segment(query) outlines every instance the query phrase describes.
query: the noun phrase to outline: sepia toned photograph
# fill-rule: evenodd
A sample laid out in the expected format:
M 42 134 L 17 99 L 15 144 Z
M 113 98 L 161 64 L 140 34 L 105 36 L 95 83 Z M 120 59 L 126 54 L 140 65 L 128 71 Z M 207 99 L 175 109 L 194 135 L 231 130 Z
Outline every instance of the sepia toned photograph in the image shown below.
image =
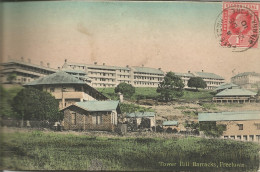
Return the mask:
M 260 2 L 229 2 L 171 1 L 19 1 L 0 2 L 0 124 L 0 170 L 9 171 L 57 170 L 106 171 L 158 171 L 191 172 L 260 172 L 260 50 L 259 39 L 260 27 L 259 23 L 260 9 Z

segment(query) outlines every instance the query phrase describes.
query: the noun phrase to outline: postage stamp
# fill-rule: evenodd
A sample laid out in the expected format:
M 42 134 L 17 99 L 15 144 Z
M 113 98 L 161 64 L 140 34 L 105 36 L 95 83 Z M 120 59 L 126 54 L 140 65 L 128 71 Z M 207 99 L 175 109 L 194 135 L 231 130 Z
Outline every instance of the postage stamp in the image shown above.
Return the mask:
M 259 28 L 259 20 L 260 4 L 233 2 L 223 2 L 223 10 L 216 20 L 215 27 L 215 33 L 220 42 L 219 42 L 222 47 L 232 48 L 233 50 L 238 52 L 245 51 L 251 48 L 258 48 Z

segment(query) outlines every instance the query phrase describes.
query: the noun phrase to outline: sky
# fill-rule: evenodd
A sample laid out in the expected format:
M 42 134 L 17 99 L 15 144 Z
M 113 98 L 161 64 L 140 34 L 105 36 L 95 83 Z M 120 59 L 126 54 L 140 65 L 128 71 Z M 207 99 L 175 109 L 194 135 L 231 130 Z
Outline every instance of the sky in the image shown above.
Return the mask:
M 221 47 L 214 33 L 214 25 L 218 17 L 222 11 L 222 2 L 216 2 L 212 3 L 198 2 L 85 2 L 66 1 L 46 2 L 6 2 L 2 3 L 0 22 L 2 28 L 1 43 L 2 51 L 0 55 L 3 61 L 7 61 L 8 57 L 14 59 L 31 59 L 31 63 L 38 64 L 43 61 L 45 65 L 49 62 L 51 67 L 56 68 L 64 64 L 64 58 L 71 62 L 90 64 L 96 63 L 117 66 L 141 66 L 142 64 L 147 67 L 162 68 L 163 71 L 184 72 L 192 71 L 190 72 L 200 71 L 216 73 L 224 77 L 228 83 L 232 75 L 243 72 L 260 72 L 260 48 L 251 48 L 244 52 L 233 52 L 232 49 Z

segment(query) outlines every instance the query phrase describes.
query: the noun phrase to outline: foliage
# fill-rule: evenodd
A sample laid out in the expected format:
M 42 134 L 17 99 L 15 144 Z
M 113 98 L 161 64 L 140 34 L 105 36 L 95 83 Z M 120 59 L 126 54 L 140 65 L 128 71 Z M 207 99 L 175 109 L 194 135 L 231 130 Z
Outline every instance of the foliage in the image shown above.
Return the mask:
M 206 103 L 202 104 L 203 109 L 207 111 L 208 110 L 212 110 L 216 111 L 217 109 L 217 105 L 213 103 Z
M 158 85 L 157 92 L 161 94 L 161 99 L 167 102 L 172 101 L 174 97 L 175 98 L 183 96 L 183 92 L 184 84 L 182 80 L 179 76 L 177 76 L 172 72 L 168 72 L 165 76 L 163 81 Z
M 14 81 L 17 77 L 17 74 L 13 73 L 12 73 L 7 76 L 7 80 L 9 83 L 13 83 L 13 79 Z
M 111 87 L 106 87 L 108 88 L 96 88 L 96 89 L 107 97 L 112 100 L 119 100 L 119 98 L 118 94 L 114 92 L 115 88 Z
M 135 92 L 133 96 L 132 95 L 131 100 L 135 100 L 150 99 L 157 99 L 160 95 L 161 94 L 156 91 L 157 89 L 158 88 L 140 87 L 135 87 Z M 183 90 L 183 96 L 179 98 L 190 101 L 202 99 L 211 100 L 213 96 L 210 91 L 206 90 L 200 90 L 200 92 L 196 92 L 187 90 Z M 118 95 L 114 92 L 114 88 L 109 87 L 111 88 L 97 88 L 97 90 L 104 94 L 106 96 L 113 100 L 118 100 Z
M 61 116 L 59 112 L 58 106 L 58 102 L 51 94 L 46 92 L 40 91 L 34 88 L 26 88 L 22 90 L 14 97 L 13 104 L 13 109 L 17 112 L 18 116 L 17 117 L 18 119 L 33 120 L 44 120 L 55 121 L 60 120 Z
M 0 85 L 0 114 L 1 118 L 4 118 L 11 117 L 11 116 L 13 113 L 11 105 L 11 102 L 10 95 L 6 89 Z
M 150 128 L 150 119 L 146 118 L 143 118 L 141 119 L 140 128 Z
M 188 87 L 195 87 L 196 89 L 200 88 L 204 88 L 203 89 L 207 87 L 207 84 L 206 83 L 202 78 L 198 77 L 191 77 L 188 81 Z
M 149 108 L 147 108 L 134 104 L 121 103 L 120 106 L 121 112 L 124 113 L 140 112 L 154 112 L 154 110 Z
M 190 121 L 192 122 L 185 120 L 184 126 L 186 129 L 190 129 L 191 132 L 195 134 L 199 135 L 199 123 L 198 122 Z
M 1 157 L 1 161 L 3 165 L 0 169 L 13 170 L 95 170 L 102 170 L 97 167 L 110 171 L 192 171 L 198 171 L 202 172 L 211 171 L 226 171 L 226 170 L 239 172 L 242 171 L 257 171 L 259 163 L 259 157 L 260 145 L 248 142 L 239 142 L 231 140 L 209 139 L 205 139 L 192 137 L 182 138 L 145 138 L 139 137 L 135 138 L 119 137 L 98 137 L 83 135 L 62 134 L 54 133 L 45 133 L 40 131 L 38 132 L 16 132 L 2 133 L 4 139 L 1 139 L 1 147 L 4 153 Z M 180 161 L 193 163 L 192 162 L 214 163 L 219 166 L 219 162 L 232 163 L 241 163 L 246 164 L 244 168 L 229 167 L 227 168 L 220 167 L 216 168 L 208 167 L 195 167 L 191 165 L 188 167 L 180 167 L 179 163 Z M 159 162 L 177 162 L 176 167 L 169 167 L 160 165 Z M 93 160 L 100 162 L 100 166 L 93 165 Z
M 135 92 L 135 87 L 134 87 L 130 84 L 124 83 L 120 83 L 115 89 L 115 93 L 119 93 L 118 92 L 122 93 L 125 97 L 129 98 L 132 97 L 132 96 Z
M 216 122 L 212 121 L 208 121 L 210 122 L 201 122 L 200 125 L 200 131 L 204 131 L 204 133 L 206 136 L 219 137 L 223 134 L 224 131 L 226 131 L 226 125 L 222 124 L 216 124 Z

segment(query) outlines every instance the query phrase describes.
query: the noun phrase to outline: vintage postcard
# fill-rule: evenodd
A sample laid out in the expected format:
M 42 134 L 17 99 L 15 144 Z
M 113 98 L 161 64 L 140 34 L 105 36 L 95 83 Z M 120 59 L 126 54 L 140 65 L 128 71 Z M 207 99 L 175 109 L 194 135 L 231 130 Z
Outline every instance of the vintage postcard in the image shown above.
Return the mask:
M 134 1 L 67 1 L 15 2 L 0 3 L 1 47 L 0 81 L 1 147 L 0 170 L 17 171 L 39 170 L 128 171 L 221 172 L 227 171 L 238 172 L 260 172 L 260 56 L 259 31 L 260 2 L 252 2 Z

